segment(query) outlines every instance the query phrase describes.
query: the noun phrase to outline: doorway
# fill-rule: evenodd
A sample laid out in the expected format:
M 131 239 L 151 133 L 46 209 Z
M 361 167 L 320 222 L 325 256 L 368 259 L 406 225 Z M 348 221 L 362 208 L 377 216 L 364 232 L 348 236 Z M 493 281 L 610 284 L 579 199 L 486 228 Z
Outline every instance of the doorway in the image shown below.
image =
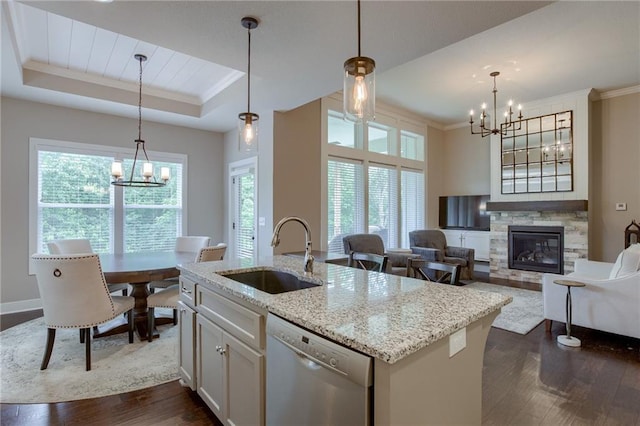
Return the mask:
M 257 211 L 258 195 L 256 178 L 257 172 L 257 157 L 231 163 L 229 167 L 230 216 L 231 220 L 229 242 L 230 258 L 257 258 Z

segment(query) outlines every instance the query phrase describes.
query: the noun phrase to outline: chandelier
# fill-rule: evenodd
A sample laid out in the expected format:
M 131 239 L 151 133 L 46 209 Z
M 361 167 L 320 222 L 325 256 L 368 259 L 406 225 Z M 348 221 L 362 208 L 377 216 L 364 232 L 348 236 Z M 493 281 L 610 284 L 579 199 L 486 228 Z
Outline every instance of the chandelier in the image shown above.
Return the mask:
M 248 56 L 247 79 L 247 112 L 240 113 L 238 116 L 239 120 L 239 127 L 238 131 L 239 137 L 239 151 L 253 152 L 257 151 L 258 141 L 258 122 L 259 118 L 258 114 L 250 112 L 250 81 L 251 59 L 251 30 L 257 28 L 258 24 L 257 18 L 249 17 L 243 17 L 241 21 L 242 26 L 247 29 L 248 37 Z
M 357 0 L 357 14 L 358 52 L 358 56 L 351 58 L 344 62 L 343 103 L 344 115 L 346 119 L 355 122 L 364 122 L 373 120 L 375 117 L 375 61 L 371 58 L 361 56 L 361 30 L 360 7 L 360 0 Z
M 122 161 L 113 161 L 111 168 L 111 174 L 113 178 L 112 184 L 116 186 L 129 187 L 158 187 L 165 186 L 170 177 L 170 169 L 167 167 L 161 167 L 161 181 L 157 181 L 153 173 L 153 166 L 148 157 L 145 147 L 145 142 L 141 137 L 141 122 L 142 86 L 142 62 L 147 61 L 147 56 L 140 54 L 135 54 L 134 58 L 139 61 L 139 87 L 138 110 L 138 137 L 135 141 L 136 145 L 136 149 L 130 175 L 128 180 L 123 179 L 123 168 Z M 142 177 L 133 179 L 140 149 L 144 155 L 144 162 L 142 165 Z
M 521 105 L 518 105 L 518 110 L 519 114 L 516 121 L 511 120 L 514 113 L 512 109 L 513 101 L 510 99 L 507 105 L 509 109 L 504 112 L 504 122 L 501 122 L 498 128 L 497 115 L 497 109 L 496 105 L 497 99 L 496 77 L 501 74 L 496 71 L 490 73 L 494 83 L 493 91 L 493 126 L 491 123 L 491 115 L 486 112 L 487 105 L 484 102 L 481 107 L 482 109 L 480 115 L 480 123 L 478 131 L 474 129 L 474 111 L 470 110 L 470 122 L 471 134 L 479 134 L 483 137 L 500 134 L 503 135 L 507 135 L 507 130 L 520 130 L 521 126 L 522 114 L 522 109 Z

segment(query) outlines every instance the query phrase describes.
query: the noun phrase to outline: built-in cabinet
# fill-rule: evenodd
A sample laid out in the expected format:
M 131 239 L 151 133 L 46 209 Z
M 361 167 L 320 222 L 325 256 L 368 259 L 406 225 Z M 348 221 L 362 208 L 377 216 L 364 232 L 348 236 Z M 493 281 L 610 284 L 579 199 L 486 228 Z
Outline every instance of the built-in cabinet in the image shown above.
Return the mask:
M 470 248 L 474 249 L 475 260 L 480 261 L 489 261 L 490 253 L 490 231 L 484 231 L 460 230 L 446 229 L 442 229 L 442 231 L 445 235 L 447 240 L 447 244 L 451 246 Z
M 186 313 L 190 307 L 184 301 L 194 298 L 193 321 L 183 327 L 181 321 L 180 375 L 183 381 L 194 389 L 216 416 L 226 425 L 241 425 L 245 424 L 260 425 L 264 424 L 265 402 L 265 353 L 265 312 L 257 312 L 247 305 L 199 285 L 181 276 L 181 281 L 186 280 L 187 285 L 181 285 L 181 303 L 185 308 L 185 316 L 188 322 L 189 318 Z M 194 365 L 190 371 L 189 359 L 194 359 Z M 189 345 L 189 336 L 193 336 L 193 343 Z M 184 346 L 191 346 L 191 352 Z M 195 356 L 188 358 L 191 353 Z

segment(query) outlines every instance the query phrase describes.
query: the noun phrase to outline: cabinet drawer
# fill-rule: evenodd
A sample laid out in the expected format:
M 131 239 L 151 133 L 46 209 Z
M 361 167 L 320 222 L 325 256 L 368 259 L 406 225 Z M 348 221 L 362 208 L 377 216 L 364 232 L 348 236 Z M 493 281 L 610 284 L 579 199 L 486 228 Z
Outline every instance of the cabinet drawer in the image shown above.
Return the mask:
M 195 307 L 195 293 L 196 283 L 188 278 L 180 276 L 179 280 L 180 286 L 180 300 L 184 302 L 187 306 Z
M 234 336 L 249 345 L 259 349 L 264 347 L 264 323 L 263 316 L 231 300 L 201 286 L 197 286 L 196 289 L 197 312 L 210 319 Z

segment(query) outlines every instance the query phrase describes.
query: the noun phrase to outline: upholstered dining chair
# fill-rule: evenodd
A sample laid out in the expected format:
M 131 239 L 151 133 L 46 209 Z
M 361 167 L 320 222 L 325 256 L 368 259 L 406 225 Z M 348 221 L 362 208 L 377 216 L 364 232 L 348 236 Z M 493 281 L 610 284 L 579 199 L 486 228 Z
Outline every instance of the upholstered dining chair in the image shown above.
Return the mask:
M 210 242 L 210 237 L 202 236 L 182 236 L 176 238 L 175 248 L 175 252 L 194 253 L 194 261 L 197 261 L 198 254 L 200 249 L 209 246 Z M 154 293 L 156 289 L 167 288 L 177 283 L 177 279 L 168 279 L 166 280 L 149 282 L 149 289 L 151 293 Z
M 148 340 L 152 342 L 153 336 L 153 329 L 155 325 L 155 308 L 168 308 L 173 310 L 173 324 L 177 325 L 177 304 L 179 297 L 179 284 L 174 284 L 162 290 L 151 294 L 147 297 L 148 317 Z M 195 262 L 215 261 L 222 260 L 228 246 L 224 243 L 220 243 L 215 246 L 200 248 Z
M 32 258 L 44 313 L 44 319 L 48 332 L 45 352 L 40 369 L 46 369 L 51 357 L 57 328 L 80 328 L 80 342 L 85 343 L 86 371 L 91 370 L 91 328 L 111 320 L 126 312 L 129 327 L 128 331 L 129 343 L 133 343 L 134 308 L 135 300 L 130 296 L 111 296 L 103 275 L 98 254 L 84 253 L 82 254 L 59 255 L 34 254 Z
M 359 253 L 353 251 L 349 253 L 349 257 L 347 266 L 371 271 L 380 272 L 385 272 L 387 268 L 388 257 L 385 255 L 380 255 L 368 253 Z
M 386 253 L 383 241 L 379 234 L 351 234 L 343 237 L 343 246 L 345 255 L 351 253 L 352 251 L 360 253 L 369 253 L 388 257 L 388 261 L 384 272 L 402 276 L 406 274 L 407 259 L 413 257 L 420 257 L 414 254 L 394 253 Z
M 49 253 L 54 255 L 59 254 L 71 254 L 94 253 L 90 241 L 87 239 L 60 239 L 56 240 L 53 240 L 47 243 Z M 112 293 L 117 291 L 121 291 L 123 296 L 128 296 L 128 284 L 124 283 L 120 284 L 108 284 L 109 291 Z
M 227 247 L 226 243 L 220 243 L 215 246 L 204 247 L 200 249 L 197 257 L 196 262 L 216 261 L 223 260 Z
M 461 269 L 460 275 L 460 279 L 473 280 L 475 250 L 471 248 L 448 246 L 445 234 L 436 228 L 431 230 L 417 230 L 409 232 L 409 237 L 410 247 L 413 253 L 420 255 L 423 259 L 436 262 L 460 265 Z

